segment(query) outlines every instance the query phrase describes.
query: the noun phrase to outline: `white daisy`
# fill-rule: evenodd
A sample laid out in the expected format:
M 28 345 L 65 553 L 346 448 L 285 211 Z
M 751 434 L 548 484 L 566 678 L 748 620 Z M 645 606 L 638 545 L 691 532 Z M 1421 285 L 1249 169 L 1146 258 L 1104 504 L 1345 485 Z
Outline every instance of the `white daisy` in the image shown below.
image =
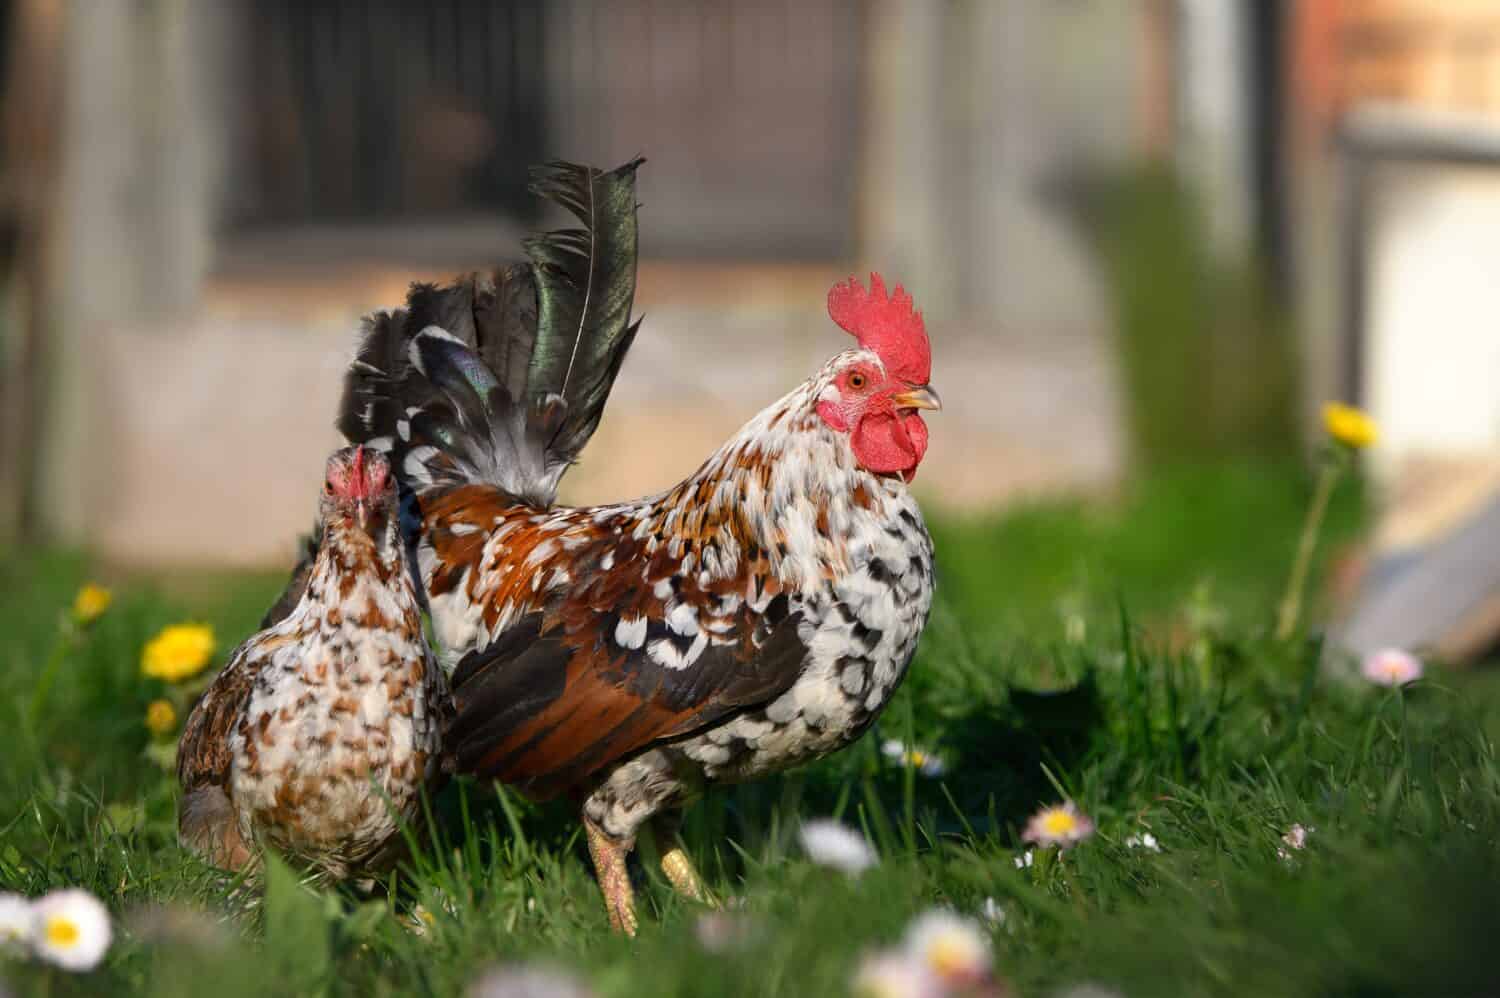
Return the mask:
M 494 968 L 477 979 L 468 990 L 468 998 L 594 998 L 594 992 L 583 982 L 569 973 L 551 966 L 519 964 Z
M 941 757 L 923 748 L 908 745 L 898 739 L 888 739 L 882 743 L 881 750 L 885 757 L 904 766 L 914 768 L 927 777 L 940 777 L 946 770 L 946 764 Z
M 110 917 L 104 905 L 89 892 L 79 889 L 64 889 L 45 894 L 32 905 L 32 946 L 38 957 L 70 971 L 87 971 L 97 966 L 109 948 L 112 936 Z
M 431 910 L 421 903 L 417 903 L 410 910 L 404 918 L 400 920 L 404 927 L 414 935 L 418 937 L 426 937 L 435 927 L 437 923 L 436 917 Z
M 1393 648 L 1379 651 L 1365 657 L 1361 665 L 1361 673 L 1367 680 L 1378 685 L 1390 687 L 1402 686 L 1421 678 L 1424 673 L 1424 666 L 1421 659 L 1403 650 Z
M 980 916 L 991 924 L 1004 926 L 1008 918 L 1008 913 L 1000 903 L 993 897 L 986 897 L 980 909 Z
M 801 843 L 806 853 L 815 863 L 839 870 L 851 876 L 857 875 L 875 864 L 879 860 L 873 849 L 859 833 L 834 820 L 819 819 L 803 823 L 799 832 Z
M 33 924 L 33 917 L 30 902 L 22 895 L 11 893 L 0 893 L 0 952 L 8 949 L 24 947 L 29 943 Z
M 1023 833 L 1023 840 L 1045 846 L 1054 845 L 1063 850 L 1090 837 L 1094 831 L 1094 822 L 1071 801 L 1066 801 L 1062 804 L 1045 807 L 1031 817 Z
M 1014 857 L 1014 864 L 1017 869 L 1025 869 L 1034 866 L 1034 850 L 1028 849 L 1023 854 L 1019 854 Z
M 911 923 L 906 935 L 906 949 L 911 956 L 920 960 L 947 986 L 970 986 L 987 980 L 992 969 L 993 959 L 988 938 L 976 922 L 947 909 L 931 909 L 920 915 Z
M 858 998 L 943 998 L 946 991 L 942 983 L 922 961 L 905 952 L 887 950 L 864 956 L 851 985 L 851 992 Z
M 1278 858 L 1284 862 L 1290 863 L 1293 858 L 1292 853 L 1303 850 L 1306 846 L 1309 835 L 1317 830 L 1311 826 L 1305 827 L 1299 824 L 1294 824 L 1281 838 L 1283 845 L 1277 847 L 1276 853 Z
M 1125 840 L 1125 845 L 1132 849 L 1141 849 L 1158 854 L 1162 851 L 1158 841 L 1149 831 L 1141 834 L 1129 836 Z

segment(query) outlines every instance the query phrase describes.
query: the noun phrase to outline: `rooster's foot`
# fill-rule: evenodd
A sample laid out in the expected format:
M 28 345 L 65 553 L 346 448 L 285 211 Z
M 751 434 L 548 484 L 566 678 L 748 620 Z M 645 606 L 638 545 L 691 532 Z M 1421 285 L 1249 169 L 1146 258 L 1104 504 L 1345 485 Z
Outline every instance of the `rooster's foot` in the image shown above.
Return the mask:
M 693 901 L 715 908 L 720 908 L 718 901 L 707 888 L 680 838 L 678 821 L 672 815 L 660 815 L 655 820 L 653 828 L 661 854 L 660 865 L 662 872 L 678 894 Z
M 590 854 L 612 928 L 629 936 L 635 936 L 638 925 L 626 862 L 629 847 L 613 840 L 589 819 L 585 817 L 584 824 Z

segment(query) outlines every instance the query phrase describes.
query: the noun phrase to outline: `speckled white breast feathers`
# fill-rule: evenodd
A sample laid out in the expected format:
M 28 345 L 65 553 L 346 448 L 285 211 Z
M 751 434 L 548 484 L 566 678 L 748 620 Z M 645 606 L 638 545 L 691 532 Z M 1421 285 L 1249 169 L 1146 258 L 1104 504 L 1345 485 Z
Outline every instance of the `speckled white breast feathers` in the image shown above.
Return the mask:
M 241 720 L 229 735 L 233 759 L 230 792 L 245 841 L 258 838 L 337 873 L 366 863 L 396 836 L 401 820 L 415 816 L 421 792 L 437 769 L 441 720 L 435 709 L 446 694 L 444 680 L 424 644 L 416 595 L 403 570 L 391 571 L 384 583 L 365 574 L 347 575 L 335 555 L 324 571 L 314 572 L 303 600 L 289 617 L 265 635 L 259 646 L 270 651 L 257 670 Z

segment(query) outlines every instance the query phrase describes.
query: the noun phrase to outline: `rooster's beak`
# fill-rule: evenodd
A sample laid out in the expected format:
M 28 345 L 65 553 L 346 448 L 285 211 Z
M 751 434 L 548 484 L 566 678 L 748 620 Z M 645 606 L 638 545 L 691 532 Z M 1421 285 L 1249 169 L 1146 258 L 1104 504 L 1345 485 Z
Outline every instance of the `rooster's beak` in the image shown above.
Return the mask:
M 922 385 L 894 395 L 893 400 L 898 409 L 919 409 L 942 410 L 942 403 L 940 397 L 930 385 Z
M 362 530 L 367 529 L 369 514 L 369 503 L 362 499 L 356 502 L 355 507 L 355 515 L 358 525 Z

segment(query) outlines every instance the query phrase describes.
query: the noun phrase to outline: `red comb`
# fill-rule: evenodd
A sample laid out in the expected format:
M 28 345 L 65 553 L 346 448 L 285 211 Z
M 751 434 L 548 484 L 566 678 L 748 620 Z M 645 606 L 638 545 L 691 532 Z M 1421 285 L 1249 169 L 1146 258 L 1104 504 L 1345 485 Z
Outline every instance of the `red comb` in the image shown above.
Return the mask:
M 921 314 L 914 310 L 912 299 L 899 284 L 890 296 L 880 275 L 872 272 L 868 292 L 855 276 L 831 288 L 828 295 L 828 312 L 834 322 L 856 337 L 861 346 L 877 354 L 889 373 L 911 384 L 924 385 L 930 380 L 931 359 L 930 346 Z
M 327 480 L 332 494 L 351 500 L 367 499 L 371 497 L 370 484 L 367 475 L 364 446 L 354 447 L 352 459 L 346 465 L 342 464 L 340 454 L 330 459 Z

